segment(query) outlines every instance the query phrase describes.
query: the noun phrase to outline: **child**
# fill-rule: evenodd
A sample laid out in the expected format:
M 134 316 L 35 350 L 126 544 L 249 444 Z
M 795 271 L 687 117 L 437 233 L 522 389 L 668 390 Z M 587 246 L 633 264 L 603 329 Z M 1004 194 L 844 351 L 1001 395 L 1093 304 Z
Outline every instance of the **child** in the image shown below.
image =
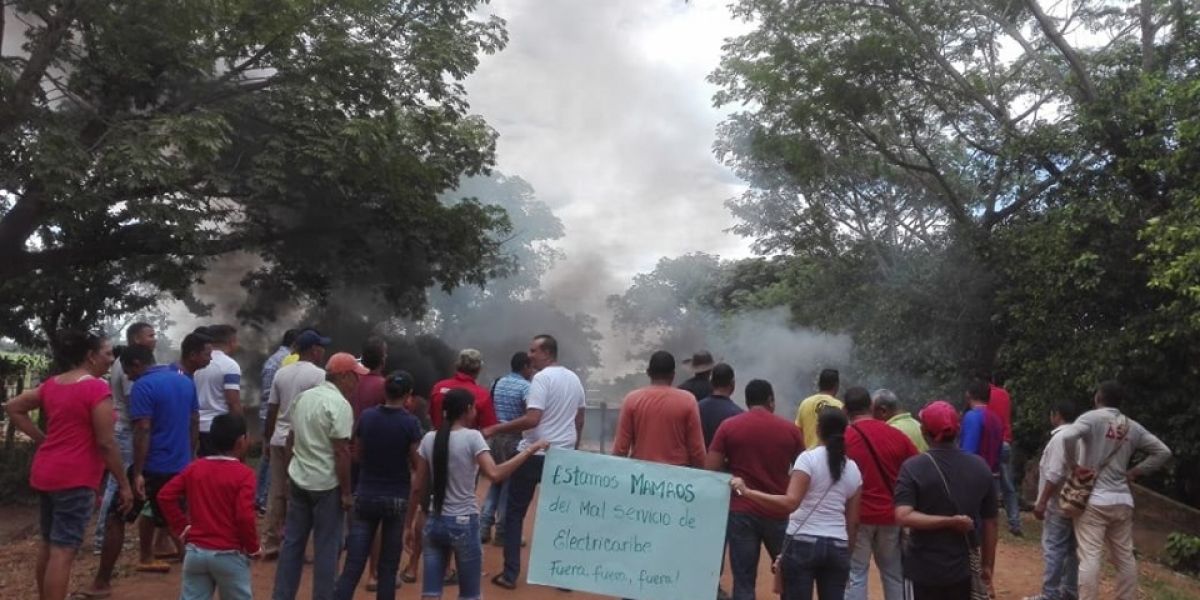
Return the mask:
M 186 543 L 181 600 L 210 600 L 218 590 L 222 600 L 250 600 L 252 596 L 249 559 L 260 551 L 254 504 L 256 477 L 254 471 L 240 462 L 247 449 L 246 423 L 243 417 L 224 413 L 214 418 L 209 435 L 210 444 L 215 454 L 196 460 L 163 487 L 158 496 L 161 508 L 170 530 Z M 186 498 L 188 515 L 184 514 L 179 501 Z

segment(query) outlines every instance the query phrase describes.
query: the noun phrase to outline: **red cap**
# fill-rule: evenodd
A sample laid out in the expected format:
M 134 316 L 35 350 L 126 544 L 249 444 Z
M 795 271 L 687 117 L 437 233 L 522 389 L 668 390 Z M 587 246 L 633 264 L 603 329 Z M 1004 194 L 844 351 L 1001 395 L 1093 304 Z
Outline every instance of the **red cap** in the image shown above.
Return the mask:
M 958 411 L 946 401 L 940 400 L 931 403 L 919 412 L 919 417 L 923 428 L 935 442 L 951 440 L 957 435 L 960 429 L 960 417 Z
M 353 372 L 361 376 L 366 375 L 370 373 L 369 369 L 362 365 L 353 355 L 344 352 L 340 352 L 332 355 L 328 360 L 325 367 L 326 372 L 330 374 L 340 374 L 349 372 Z

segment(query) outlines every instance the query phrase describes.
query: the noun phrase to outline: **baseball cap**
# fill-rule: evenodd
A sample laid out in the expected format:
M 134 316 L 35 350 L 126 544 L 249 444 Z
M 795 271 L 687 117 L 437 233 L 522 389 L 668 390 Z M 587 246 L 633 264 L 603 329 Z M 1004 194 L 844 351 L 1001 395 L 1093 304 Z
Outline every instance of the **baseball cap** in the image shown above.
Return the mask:
M 331 338 L 322 336 L 317 331 L 309 329 L 302 332 L 296 339 L 296 346 L 298 351 L 302 352 L 309 349 L 314 346 L 320 346 L 325 347 L 329 346 L 332 342 Z
M 340 352 L 332 355 L 328 360 L 325 367 L 325 371 L 329 374 L 337 375 L 349 372 L 353 372 L 361 376 L 366 375 L 370 373 L 369 369 L 362 365 L 353 355 L 344 352 Z
M 958 411 L 946 401 L 940 400 L 931 403 L 919 412 L 920 420 L 924 429 L 934 441 L 947 441 L 957 435 L 960 429 L 960 419 Z

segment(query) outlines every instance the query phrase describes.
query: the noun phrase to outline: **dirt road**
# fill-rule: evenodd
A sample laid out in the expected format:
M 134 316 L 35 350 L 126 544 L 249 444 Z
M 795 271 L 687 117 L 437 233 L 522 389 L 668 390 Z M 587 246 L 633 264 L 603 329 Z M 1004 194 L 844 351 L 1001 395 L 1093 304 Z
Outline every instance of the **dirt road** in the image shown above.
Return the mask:
M 36 597 L 32 574 L 38 541 L 32 527 L 18 523 L 34 524 L 36 513 L 33 509 L 3 509 L 0 514 L 7 530 L 20 532 L 16 539 L 0 541 L 0 598 L 16 600 Z M 1029 521 L 1029 539 L 1003 537 L 998 553 L 996 592 L 999 600 L 1018 600 L 1039 590 L 1042 567 L 1040 550 L 1035 542 L 1037 531 L 1036 522 Z M 136 552 L 131 550 L 125 554 L 119 568 L 120 575 L 115 584 L 113 599 L 175 599 L 179 592 L 179 568 L 176 564 L 168 575 L 133 574 L 132 567 Z M 1178 600 L 1186 598 L 1200 598 L 1200 586 L 1193 580 L 1180 577 L 1158 566 L 1142 561 L 1142 597 L 1151 600 Z M 523 585 L 513 592 L 490 585 L 485 577 L 483 592 L 486 597 L 494 599 L 549 600 L 590 600 L 601 596 L 577 592 L 569 593 L 539 586 Z M 254 592 L 257 598 L 269 598 L 273 583 L 274 562 L 262 562 L 253 566 Z M 96 569 L 97 558 L 86 551 L 77 562 L 73 574 L 73 589 L 81 588 Z M 502 565 L 500 549 L 488 545 L 485 549 L 484 570 L 490 574 L 498 573 Z M 771 598 L 770 581 L 765 556 L 760 567 L 759 598 Z M 419 598 L 419 584 L 404 587 L 397 595 L 401 599 Z M 872 573 L 871 598 L 882 598 L 877 577 Z M 300 598 L 308 598 L 309 569 L 305 570 Z M 360 587 L 356 598 L 365 600 L 375 597 Z M 448 588 L 446 598 L 456 597 L 456 589 Z M 1106 574 L 1105 598 L 1111 594 Z M 728 589 L 730 582 L 727 573 L 722 583 Z M 526 538 L 531 536 L 528 522 Z M 90 549 L 90 540 L 84 547 Z

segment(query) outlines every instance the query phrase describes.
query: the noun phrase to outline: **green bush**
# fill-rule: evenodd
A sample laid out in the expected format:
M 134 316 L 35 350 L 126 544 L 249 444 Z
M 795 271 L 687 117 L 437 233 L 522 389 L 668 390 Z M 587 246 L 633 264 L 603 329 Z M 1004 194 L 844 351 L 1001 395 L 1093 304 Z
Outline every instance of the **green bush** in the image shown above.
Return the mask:
M 1166 547 L 1166 561 L 1169 566 L 1178 571 L 1191 574 L 1200 573 L 1200 537 L 1193 536 L 1177 532 L 1169 535 Z

